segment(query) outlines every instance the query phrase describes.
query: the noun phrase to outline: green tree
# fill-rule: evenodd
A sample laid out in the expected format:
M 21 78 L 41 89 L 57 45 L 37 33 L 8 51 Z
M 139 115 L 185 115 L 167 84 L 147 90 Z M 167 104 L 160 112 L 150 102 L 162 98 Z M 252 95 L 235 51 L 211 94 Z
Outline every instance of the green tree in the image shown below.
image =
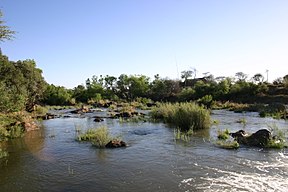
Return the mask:
M 283 83 L 285 87 L 288 87 L 288 74 L 284 76 L 283 79 Z
M 264 80 L 264 76 L 262 74 L 258 73 L 256 74 L 251 78 L 257 83 L 262 83 Z
M 246 81 L 246 80 L 248 77 L 248 75 L 242 72 L 237 72 L 235 75 L 239 82 L 240 81 Z
M 3 101 L 9 102 L 5 105 L 11 107 L 4 109 L 5 107 L 2 106 L 2 111 L 5 110 L 6 112 L 17 111 L 26 109 L 28 111 L 32 111 L 35 104 L 37 104 L 40 100 L 42 98 L 46 83 L 42 75 L 42 71 L 36 67 L 36 62 L 32 60 L 16 61 L 18 62 L 9 61 L 8 58 L 0 53 L 0 70 L 1 94 L 2 96 L 6 95 Z
M 76 102 L 80 102 L 84 103 L 88 101 L 87 89 L 82 85 L 79 85 L 73 89 L 72 92 L 72 97 L 75 98 Z
M 138 97 L 146 97 L 148 96 L 149 86 L 149 77 L 148 77 L 144 75 L 141 75 L 137 76 L 130 76 L 129 80 L 130 82 L 129 93 L 130 91 L 130 96 L 132 100 L 137 98 Z
M 181 78 L 184 79 L 184 82 L 188 80 L 187 79 L 191 78 L 193 75 L 193 71 L 192 70 L 188 70 L 186 71 L 182 71 L 181 74 Z
M 130 84 L 129 77 L 125 74 L 121 74 L 118 78 L 117 83 L 116 81 L 117 85 L 117 94 L 119 97 L 120 98 L 127 99 L 131 98 L 129 96 L 129 92 Z
M 9 26 L 5 25 L 5 21 L 3 20 L 2 19 L 3 15 L 1 9 L 0 12 L 0 41 L 10 40 L 14 38 L 14 34 L 16 33 L 15 31 L 11 30 Z
M 195 99 L 195 90 L 193 88 L 189 87 L 187 88 L 183 88 L 179 94 L 178 97 L 181 102 L 193 100 Z
M 43 102 L 48 105 L 66 105 L 70 104 L 72 97 L 71 93 L 65 87 L 61 86 L 56 86 L 52 84 L 51 85 L 47 85 L 47 88 L 44 93 L 44 97 Z
M 111 99 L 113 100 L 117 99 L 116 92 L 117 94 L 117 78 L 113 76 L 106 75 L 104 78 L 104 82 L 105 96 L 107 99 Z
M 160 78 L 159 75 L 155 75 L 155 78 L 150 85 L 150 96 L 152 100 L 157 101 L 168 101 L 172 99 L 173 101 L 177 97 L 181 90 L 180 87 L 180 82 L 177 80 L 173 80 L 165 78 Z
M 217 85 L 215 89 L 214 96 L 215 100 L 216 99 L 222 100 L 225 99 L 226 95 L 229 93 L 231 85 L 231 81 L 228 81 L 230 80 L 226 78 L 226 79 L 221 80 Z
M 43 94 L 46 88 L 46 82 L 43 77 L 42 74 L 42 70 L 36 67 L 36 62 L 33 60 L 28 59 L 28 60 L 21 61 L 17 61 L 15 64 L 18 69 L 23 75 L 24 81 L 23 80 L 24 85 L 23 86 L 25 90 L 26 93 L 23 94 L 27 95 L 26 105 L 26 110 L 28 111 L 32 111 L 34 106 L 38 101 L 42 99 Z
M 115 90 L 117 79 L 116 77 L 112 76 L 106 75 L 104 78 L 105 81 L 104 86 L 106 90 Z
M 128 75 L 122 74 L 118 77 L 117 86 L 117 93 L 120 98 L 131 100 L 135 99 L 138 97 L 146 97 L 148 96 L 149 88 L 149 77 L 142 75 L 137 75 L 139 76 L 134 75 L 126 76 Z

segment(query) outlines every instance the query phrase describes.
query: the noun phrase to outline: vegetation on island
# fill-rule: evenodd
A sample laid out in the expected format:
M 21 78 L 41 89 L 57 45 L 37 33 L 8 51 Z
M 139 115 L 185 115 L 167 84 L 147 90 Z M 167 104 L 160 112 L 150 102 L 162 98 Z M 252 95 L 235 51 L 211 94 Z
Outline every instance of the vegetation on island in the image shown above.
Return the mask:
M 218 130 L 218 134 L 217 138 L 218 138 L 215 142 L 215 144 L 221 148 L 228 149 L 238 149 L 241 145 L 254 146 L 266 148 L 271 148 L 278 149 L 287 148 L 288 146 L 286 139 L 287 138 L 285 132 L 282 131 L 275 125 L 271 126 L 269 126 L 269 130 L 267 129 L 263 129 L 256 132 L 252 134 L 246 133 L 245 131 L 241 130 L 237 132 L 236 131 L 237 134 L 242 132 L 246 134 L 240 135 L 240 139 L 236 136 L 232 136 L 236 133 L 232 133 L 227 129 L 223 130 Z M 269 133 L 269 135 L 265 135 L 262 133 Z
M 187 103 L 162 103 L 153 108 L 152 107 L 151 114 L 150 112 L 152 118 L 157 119 L 163 120 L 164 122 L 176 127 L 183 131 L 187 132 L 188 131 L 192 131 L 209 128 L 210 126 L 210 111 L 206 109 L 202 106 L 199 106 L 198 104 L 190 102 L 185 102 Z

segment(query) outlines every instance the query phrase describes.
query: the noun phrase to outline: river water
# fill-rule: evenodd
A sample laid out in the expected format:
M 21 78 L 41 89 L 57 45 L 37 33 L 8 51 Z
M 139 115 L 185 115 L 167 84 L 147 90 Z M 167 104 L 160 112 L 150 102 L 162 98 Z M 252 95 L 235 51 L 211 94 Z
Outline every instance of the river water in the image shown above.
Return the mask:
M 198 132 L 193 135 L 190 142 L 186 143 L 174 140 L 174 130 L 161 123 L 140 122 L 136 123 L 125 123 L 118 120 L 107 119 L 100 123 L 93 122 L 93 118 L 85 117 L 60 118 L 51 120 L 43 121 L 43 129 L 27 133 L 23 138 L 12 140 L 2 144 L 9 152 L 9 157 L 0 160 L 0 191 L 61 191 L 78 192 L 87 191 L 121 191 L 125 192 L 144 191 L 166 192 L 183 191 L 191 192 L 200 191 L 288 191 L 288 149 L 279 150 L 241 147 L 237 150 L 227 150 L 219 148 L 213 144 L 218 130 L 229 128 L 232 132 L 243 128 L 248 132 L 252 132 L 262 128 L 276 126 L 283 132 L 287 133 L 288 127 L 288 122 L 283 120 L 276 120 L 269 118 L 259 118 L 257 113 L 243 113 L 239 114 L 220 110 L 212 112 L 212 119 L 219 121 L 219 125 L 214 125 L 208 130 Z M 126 148 L 112 149 L 98 149 L 86 142 L 80 143 L 75 140 L 77 134 L 75 130 L 80 129 L 84 130 L 91 127 L 95 127 L 106 124 L 113 136 L 119 136 L 130 145 Z M 247 122 L 245 127 L 235 121 L 244 118 Z

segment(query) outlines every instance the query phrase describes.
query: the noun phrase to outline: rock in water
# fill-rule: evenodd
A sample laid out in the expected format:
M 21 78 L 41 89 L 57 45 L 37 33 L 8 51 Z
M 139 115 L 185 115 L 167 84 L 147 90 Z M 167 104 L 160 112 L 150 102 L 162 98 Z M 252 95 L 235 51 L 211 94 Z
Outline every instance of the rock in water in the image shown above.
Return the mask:
M 112 140 L 106 144 L 105 147 L 108 148 L 114 148 L 125 147 L 128 145 L 123 141 L 116 140 Z

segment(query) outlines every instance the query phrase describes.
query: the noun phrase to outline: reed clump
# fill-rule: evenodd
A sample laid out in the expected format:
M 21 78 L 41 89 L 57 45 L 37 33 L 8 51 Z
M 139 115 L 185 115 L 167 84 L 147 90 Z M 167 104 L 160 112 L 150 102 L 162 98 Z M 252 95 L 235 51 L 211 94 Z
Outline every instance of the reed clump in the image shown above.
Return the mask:
M 206 109 L 202 106 L 200 106 L 195 103 L 190 102 L 186 102 L 184 103 L 161 103 L 159 104 L 155 107 L 153 107 L 150 114 L 153 119 L 159 119 L 164 121 L 164 122 L 179 128 L 182 131 L 187 131 L 191 129 L 192 131 L 209 128 L 210 126 L 210 111 Z
M 191 134 L 192 136 L 193 132 L 192 130 L 186 131 L 182 131 L 178 128 L 176 129 L 174 129 L 174 135 L 175 141 L 178 141 L 179 140 L 187 143 L 190 142 Z

